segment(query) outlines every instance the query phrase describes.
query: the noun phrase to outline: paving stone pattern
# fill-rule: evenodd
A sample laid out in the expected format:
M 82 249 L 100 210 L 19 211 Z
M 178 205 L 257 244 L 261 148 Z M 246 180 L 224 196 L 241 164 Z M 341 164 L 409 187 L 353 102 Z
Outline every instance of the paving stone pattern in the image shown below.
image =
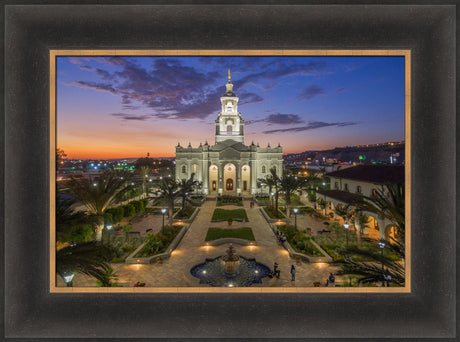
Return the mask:
M 312 287 L 314 281 L 319 281 L 324 284 L 330 272 L 335 272 L 337 268 L 324 263 L 319 264 L 302 262 L 299 264 L 289 257 L 288 253 L 278 242 L 268 223 L 262 215 L 257 204 L 251 209 L 249 200 L 243 201 L 248 217 L 248 222 L 238 222 L 234 221 L 230 227 L 227 222 L 211 222 L 212 213 L 216 207 L 215 200 L 208 200 L 203 203 L 200 211 L 180 243 L 169 259 L 165 259 L 162 264 L 111 264 L 118 275 L 118 282 L 131 286 L 138 281 L 146 283 L 146 287 L 174 287 L 201 286 L 198 279 L 191 285 L 190 276 L 186 276 L 194 265 L 204 262 L 206 258 L 213 258 L 224 255 L 230 244 L 215 246 L 205 246 L 204 242 L 208 227 L 232 228 L 245 227 L 251 227 L 258 246 L 246 246 L 234 245 L 236 253 L 247 258 L 253 258 L 272 269 L 274 262 L 278 263 L 281 271 L 280 278 L 274 278 L 254 286 L 290 287 L 295 286 L 307 286 Z M 153 232 L 157 232 L 161 229 L 162 221 L 162 216 L 149 216 L 148 218 L 135 224 L 134 231 L 138 231 L 143 235 L 146 229 L 152 228 Z M 323 228 L 322 222 L 306 216 L 297 215 L 297 222 L 299 229 L 312 228 L 314 232 Z M 73 286 L 95 286 L 94 279 L 79 274 L 74 277 Z M 293 263 L 297 269 L 295 281 L 291 281 L 290 267 Z M 219 208 L 234 209 L 239 207 L 228 205 Z M 291 217 L 292 225 L 295 217 Z

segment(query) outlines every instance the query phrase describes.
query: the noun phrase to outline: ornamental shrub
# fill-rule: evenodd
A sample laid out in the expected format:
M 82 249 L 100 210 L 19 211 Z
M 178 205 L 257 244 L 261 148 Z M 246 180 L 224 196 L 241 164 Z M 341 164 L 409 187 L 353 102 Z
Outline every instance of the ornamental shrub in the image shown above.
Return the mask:
M 123 206 L 123 209 L 124 217 L 130 217 L 134 215 L 135 215 L 136 211 L 135 207 L 130 203 L 128 204 Z

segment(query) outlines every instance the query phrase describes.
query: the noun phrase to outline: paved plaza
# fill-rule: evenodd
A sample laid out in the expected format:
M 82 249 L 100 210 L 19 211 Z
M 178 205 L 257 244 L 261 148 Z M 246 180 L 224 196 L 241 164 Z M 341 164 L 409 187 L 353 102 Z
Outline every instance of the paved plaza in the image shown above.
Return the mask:
M 177 287 L 202 286 L 197 278 L 190 277 L 190 270 L 193 266 L 204 262 L 206 258 L 214 258 L 225 254 L 230 244 L 225 244 L 217 246 L 205 246 L 204 242 L 208 227 L 228 227 L 228 222 L 211 222 L 211 218 L 217 202 L 209 198 L 203 203 L 198 214 L 190 226 L 187 232 L 169 259 L 165 259 L 162 264 L 111 264 L 118 275 L 118 282 L 128 286 L 133 286 L 137 281 L 146 283 L 146 287 Z M 247 214 L 249 222 L 240 222 L 234 221 L 231 228 L 246 227 L 252 227 L 257 246 L 243 246 L 235 244 L 236 253 L 247 258 L 253 258 L 272 269 L 274 262 L 278 263 L 281 271 L 280 278 L 265 279 L 262 284 L 256 284 L 252 286 L 267 286 L 274 287 L 313 286 L 313 282 L 318 281 L 324 285 L 330 272 L 335 272 L 337 268 L 325 263 L 312 263 L 304 262 L 298 263 L 290 257 L 286 249 L 279 244 L 269 224 L 262 215 L 257 204 L 251 209 L 249 200 L 243 200 L 244 208 Z M 162 228 L 162 216 L 151 215 L 133 224 L 133 231 L 137 231 L 144 236 L 146 229 L 152 229 L 154 234 Z M 312 228 L 313 233 L 325 227 L 322 222 L 305 215 L 297 215 L 297 224 L 299 229 Z M 73 286 L 95 286 L 95 280 L 78 273 L 73 280 Z M 290 267 L 293 263 L 297 270 L 295 281 L 291 281 Z M 239 207 L 228 205 L 219 208 L 234 209 Z M 294 215 L 290 220 L 294 225 Z

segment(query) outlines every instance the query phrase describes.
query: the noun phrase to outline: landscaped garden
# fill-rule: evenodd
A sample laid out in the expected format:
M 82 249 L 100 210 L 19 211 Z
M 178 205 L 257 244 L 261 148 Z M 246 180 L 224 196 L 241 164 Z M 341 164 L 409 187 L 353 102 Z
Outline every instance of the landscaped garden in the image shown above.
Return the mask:
M 263 209 L 270 219 L 279 219 L 284 218 L 286 217 L 284 213 L 278 207 L 278 215 L 276 214 L 276 210 L 274 206 L 264 206 Z
M 232 205 L 239 206 L 243 206 L 243 202 L 241 197 L 235 196 L 226 195 L 222 195 L 222 196 L 217 197 L 217 201 L 216 206 Z
M 367 258 L 364 256 L 347 253 L 347 234 L 345 229 L 341 225 L 336 222 L 330 224 L 327 228 L 330 233 L 325 233 L 313 237 L 314 241 L 332 257 L 335 262 L 340 262 L 344 260 L 348 257 L 355 261 L 372 261 L 372 259 Z M 364 240 L 361 244 L 361 249 L 376 254 L 383 252 L 385 256 L 395 261 L 399 260 L 398 256 L 385 249 L 382 251 L 376 243 L 371 243 Z M 348 245 L 349 249 L 354 249 L 358 248 L 358 240 L 355 231 L 348 231 Z
M 311 236 L 307 235 L 306 231 L 300 230 L 302 231 L 296 230 L 295 226 L 280 226 L 279 229 L 281 233 L 285 235 L 287 240 L 295 252 L 305 254 L 309 256 L 318 257 L 322 257 L 323 255 L 318 249 L 311 241 Z
M 158 254 L 164 253 L 182 228 L 182 226 L 172 226 L 172 228 L 168 226 L 164 226 L 164 233 L 160 232 L 156 234 L 148 233 L 145 239 L 146 243 L 138 253 L 136 253 L 135 257 L 147 257 L 152 256 Z
M 174 218 L 179 219 L 188 219 L 192 216 L 196 209 L 196 207 L 192 206 L 185 206 L 184 209 L 179 210 L 179 211 L 174 217 Z
M 251 241 L 255 241 L 255 238 L 252 229 L 248 227 L 241 227 L 243 228 L 232 229 L 209 228 L 206 236 L 205 241 L 211 241 L 222 238 L 238 238 Z
M 248 222 L 248 218 L 245 209 L 236 209 L 230 210 L 226 209 L 216 208 L 213 213 L 212 220 L 210 221 L 214 222 L 225 221 L 233 220 L 237 221 L 241 221 L 246 220 L 244 221 Z

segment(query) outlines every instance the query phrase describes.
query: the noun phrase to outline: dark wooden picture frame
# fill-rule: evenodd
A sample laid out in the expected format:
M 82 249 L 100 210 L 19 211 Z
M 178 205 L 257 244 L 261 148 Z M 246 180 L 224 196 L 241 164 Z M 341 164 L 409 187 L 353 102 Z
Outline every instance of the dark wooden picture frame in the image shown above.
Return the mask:
M 12 3 L 3 7 L 5 22 L 5 84 L 4 175 L 4 245 L 5 267 L 3 271 L 4 322 L 3 339 L 34 339 L 69 338 L 124 340 L 180 338 L 231 338 L 298 339 L 359 338 L 454 338 L 456 333 L 455 308 L 456 293 L 455 188 L 451 185 L 456 176 L 455 153 L 455 6 L 447 5 L 284 5 L 151 5 L 118 6 L 115 0 L 112 5 L 16 5 Z M 410 49 L 412 61 L 411 156 L 411 213 L 412 292 L 402 294 L 280 294 L 182 294 L 178 293 L 152 294 L 99 293 L 95 294 L 58 294 L 49 292 L 49 203 L 46 195 L 49 190 L 49 49 L 149 49 L 158 49 L 383 49 Z

